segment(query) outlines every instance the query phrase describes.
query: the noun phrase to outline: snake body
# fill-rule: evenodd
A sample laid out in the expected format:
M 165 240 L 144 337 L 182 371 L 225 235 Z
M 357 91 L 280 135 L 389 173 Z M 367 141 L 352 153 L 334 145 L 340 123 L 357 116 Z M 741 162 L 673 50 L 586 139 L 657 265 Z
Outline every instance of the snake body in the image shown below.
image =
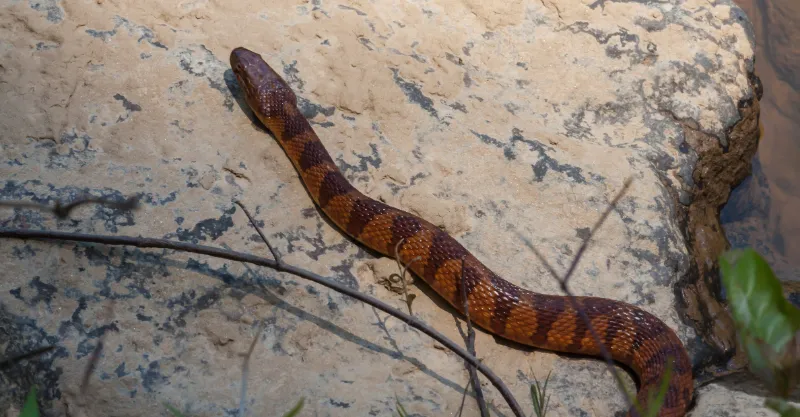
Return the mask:
M 458 311 L 464 313 L 462 293 L 467 295 L 470 320 L 475 324 L 500 337 L 541 349 L 600 357 L 600 350 L 590 332 L 566 297 L 535 293 L 510 283 L 491 271 L 455 239 L 428 221 L 364 195 L 351 185 L 341 172 L 308 122 L 298 109 L 296 96 L 288 84 L 256 53 L 240 47 L 231 52 L 230 64 L 249 106 L 258 118 L 276 138 L 296 169 L 313 200 L 337 227 L 365 246 L 386 256 L 394 257 L 396 245 L 402 261 L 420 257 L 408 267 Z M 687 352 L 674 331 L 654 315 L 627 303 L 596 297 L 577 297 L 577 304 L 583 309 L 614 360 L 630 367 L 639 378 L 638 402 L 646 406 L 650 392 L 658 388 L 670 359 L 674 365 L 659 417 L 683 416 L 690 404 L 693 393 L 692 369 Z M 638 415 L 632 408 L 627 415 Z

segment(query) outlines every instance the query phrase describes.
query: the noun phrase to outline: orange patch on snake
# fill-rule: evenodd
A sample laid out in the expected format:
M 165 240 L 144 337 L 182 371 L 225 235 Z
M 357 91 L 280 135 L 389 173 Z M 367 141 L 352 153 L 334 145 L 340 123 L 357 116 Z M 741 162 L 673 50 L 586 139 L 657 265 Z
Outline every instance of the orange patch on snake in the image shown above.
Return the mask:
M 538 324 L 535 313 L 528 307 L 523 305 L 512 307 L 509 315 L 509 319 L 505 326 L 504 333 L 508 335 L 513 340 L 519 342 L 530 340 L 535 333 L 538 326 Z M 518 320 L 517 317 L 525 317 L 527 320 Z
M 595 330 L 597 335 L 600 340 L 605 340 L 608 332 L 608 318 L 604 316 L 600 316 L 591 321 L 592 325 Z M 599 348 L 594 338 L 588 330 L 587 330 L 583 336 L 581 342 L 582 349 L 588 352 L 598 352 Z M 608 348 L 613 349 L 613 346 Z
M 302 132 L 296 136 L 290 141 L 288 141 L 284 147 L 286 150 L 287 156 L 289 156 L 290 160 L 295 161 L 299 164 L 302 159 L 302 156 L 305 149 L 306 144 L 310 143 L 314 143 L 317 141 L 311 133 L 307 132 Z
M 555 349 L 563 349 L 570 345 L 575 336 L 575 330 L 577 326 L 578 317 L 574 310 L 570 309 L 559 315 L 558 319 L 553 324 L 550 331 L 548 333 L 548 345 Z
M 353 204 L 353 199 L 347 195 L 338 195 L 331 198 L 325 206 L 324 210 L 329 216 L 333 218 L 338 227 L 345 227 L 348 223 Z
M 320 190 L 321 186 L 326 174 L 332 171 L 334 168 L 326 164 L 321 164 L 323 165 L 318 165 L 306 170 L 303 174 L 304 181 L 310 193 L 314 195 L 319 195 Z
M 485 325 L 490 325 L 493 311 L 494 312 L 496 300 L 492 297 L 486 297 L 487 294 L 494 291 L 490 281 L 482 277 L 473 288 L 468 295 L 469 304 L 472 311 L 473 307 L 477 312 L 471 312 L 471 316 L 475 322 L 484 324 Z
M 431 239 L 431 232 L 428 230 L 421 230 L 411 237 L 406 239 L 402 242 L 400 252 L 402 263 L 406 265 L 414 265 L 425 268 L 428 263 L 428 256 L 430 251 Z M 421 258 L 412 262 L 417 257 Z
M 456 289 L 457 274 L 460 272 L 461 260 L 456 259 L 452 259 L 444 262 L 445 263 L 440 264 L 434 275 L 435 283 L 436 287 L 444 294 L 448 294 L 447 299 L 452 299 L 457 297 L 456 295 L 457 287 Z
M 616 352 L 622 354 L 629 355 L 632 346 L 634 341 L 632 336 L 629 332 L 625 331 L 618 331 L 614 338 L 608 343 L 608 347 L 612 352 Z M 616 325 L 625 328 L 632 328 L 633 324 L 627 321 Z
M 395 249 L 387 247 L 391 240 L 391 230 L 390 228 L 396 213 L 387 213 L 385 214 L 376 216 L 365 226 L 358 238 L 359 240 L 383 253 Z

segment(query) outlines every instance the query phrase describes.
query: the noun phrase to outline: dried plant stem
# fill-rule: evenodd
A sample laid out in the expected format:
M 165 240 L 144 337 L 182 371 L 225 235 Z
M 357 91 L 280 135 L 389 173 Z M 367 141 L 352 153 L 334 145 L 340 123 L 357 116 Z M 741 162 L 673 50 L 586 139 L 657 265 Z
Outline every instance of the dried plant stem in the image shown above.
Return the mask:
M 500 393 L 516 417 L 524 417 L 525 415 L 516 399 L 499 377 L 489 368 L 460 346 L 420 320 L 395 308 L 380 300 L 347 287 L 331 279 L 326 278 L 307 270 L 250 254 L 201 245 L 164 239 L 123 236 L 106 236 L 66 232 L 0 228 L 0 238 L 60 240 L 95 243 L 107 245 L 128 246 L 143 248 L 156 248 L 176 250 L 206 255 L 233 261 L 249 263 L 292 274 L 324 286 L 372 306 L 397 318 L 434 339 L 467 361 L 486 377 Z
M 138 197 L 130 197 L 122 202 L 114 201 L 106 198 L 84 197 L 67 204 L 58 200 L 53 206 L 27 201 L 0 201 L 0 207 L 23 208 L 34 209 L 54 214 L 58 219 L 64 219 L 68 217 L 72 211 L 82 205 L 91 204 L 97 204 L 114 208 L 121 210 L 132 210 L 138 207 Z
M 463 304 L 464 313 L 466 320 L 467 326 L 466 345 L 468 352 L 472 355 L 477 357 L 474 344 L 475 340 L 475 332 L 471 322 L 469 311 L 469 302 L 466 291 L 466 283 L 463 275 L 464 267 L 464 261 L 462 258 L 461 262 L 462 280 L 461 278 L 460 292 Z M 474 366 L 469 364 L 465 364 L 467 368 L 476 398 L 482 417 L 488 417 L 489 413 L 487 405 L 483 394 L 478 376 Z
M 599 349 L 602 357 L 605 361 L 608 369 L 614 377 L 620 389 L 625 395 L 625 399 L 628 409 L 632 408 L 633 401 L 631 401 L 632 396 L 625 386 L 621 376 L 616 370 L 613 359 L 608 349 L 599 337 L 597 333 L 583 308 L 579 305 L 576 298 L 569 288 L 568 284 L 577 266 L 594 235 L 603 224 L 610 214 L 616 207 L 619 201 L 627 191 L 631 184 L 632 180 L 628 178 L 624 183 L 621 189 L 607 207 L 583 241 L 563 278 L 554 269 L 528 239 L 522 236 L 519 236 L 524 242 L 534 253 L 543 264 L 548 271 L 559 283 L 561 289 L 567 296 L 571 306 L 577 313 L 588 329 Z
M 247 209 L 239 200 L 233 202 L 238 205 L 243 211 L 248 218 L 250 224 L 254 227 L 264 243 L 265 243 L 271 253 L 277 264 L 282 264 L 281 258 L 277 252 L 270 243 L 265 235 L 257 224 L 254 218 Z
M 27 359 L 31 359 L 39 355 L 41 355 L 54 349 L 55 349 L 55 345 L 48 345 L 43 347 L 35 348 L 34 350 L 22 353 L 11 357 L 6 359 L 0 358 L 0 369 L 11 366 L 16 363 Z

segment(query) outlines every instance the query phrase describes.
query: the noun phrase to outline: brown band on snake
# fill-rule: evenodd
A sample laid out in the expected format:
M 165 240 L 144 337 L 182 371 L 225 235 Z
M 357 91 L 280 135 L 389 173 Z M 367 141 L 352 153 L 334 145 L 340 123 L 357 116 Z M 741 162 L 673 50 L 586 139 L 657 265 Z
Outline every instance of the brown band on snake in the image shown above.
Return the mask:
M 512 284 L 493 273 L 456 240 L 426 220 L 379 202 L 361 193 L 347 181 L 308 122 L 297 108 L 296 96 L 286 82 L 265 63 L 261 56 L 244 48 L 237 48 L 231 52 L 230 62 L 248 104 L 255 114 L 274 135 L 297 170 L 310 195 L 321 209 L 339 228 L 364 245 L 384 255 L 393 257 L 395 248 L 399 243 L 399 255 L 413 273 L 420 277 L 457 310 L 463 314 L 462 284 L 468 301 L 470 318 L 477 325 L 503 338 L 542 349 L 595 356 L 599 356 L 599 348 L 585 324 L 564 296 L 538 294 Z M 638 376 L 640 388 L 637 397 L 640 404 L 646 405 L 649 392 L 657 388 L 671 358 L 675 367 L 659 417 L 684 417 L 692 399 L 693 385 L 691 364 L 686 350 L 673 330 L 655 316 L 627 303 L 596 297 L 576 297 L 599 336 L 615 360 L 630 367 Z

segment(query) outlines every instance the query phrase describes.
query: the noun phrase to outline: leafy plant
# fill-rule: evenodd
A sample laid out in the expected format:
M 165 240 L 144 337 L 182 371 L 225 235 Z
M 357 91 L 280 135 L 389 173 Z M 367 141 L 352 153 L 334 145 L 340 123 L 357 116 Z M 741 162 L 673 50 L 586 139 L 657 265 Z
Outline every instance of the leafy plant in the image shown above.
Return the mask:
M 301 398 L 298 402 L 293 408 L 283 415 L 283 417 L 294 417 L 299 414 L 299 413 L 302 409 L 304 405 L 304 398 Z
M 661 381 L 658 391 L 651 391 L 648 395 L 648 408 L 644 412 L 644 417 L 656 417 L 662 406 L 668 389 L 673 370 L 673 364 L 670 360 L 667 365 L 665 373 Z
M 788 397 L 800 378 L 800 310 L 788 301 L 783 295 L 781 284 L 766 261 L 755 250 L 749 249 L 729 251 L 720 256 L 720 267 L 723 285 L 730 306 L 730 310 L 737 327 L 737 336 L 749 360 L 749 368 L 778 398 L 768 399 L 766 405 L 784 417 L 800 416 L 800 411 L 782 400 Z
M 399 400 L 400 399 L 396 397 L 396 408 L 399 417 L 406 417 L 409 415 L 408 414 L 402 405 Z
M 550 377 L 550 373 L 549 371 L 543 386 L 541 385 L 534 375 L 534 384 L 530 384 L 530 395 L 532 400 L 534 411 L 537 417 L 545 417 L 550 398 L 550 395 L 546 395 L 547 385 Z
M 36 385 L 33 385 L 30 389 L 26 397 L 25 402 L 21 411 L 19 415 L 21 417 L 39 417 L 40 415 L 37 400 L 37 392 L 38 390 Z
M 178 409 L 171 405 L 165 402 L 163 404 L 171 414 L 175 417 L 185 417 Z

